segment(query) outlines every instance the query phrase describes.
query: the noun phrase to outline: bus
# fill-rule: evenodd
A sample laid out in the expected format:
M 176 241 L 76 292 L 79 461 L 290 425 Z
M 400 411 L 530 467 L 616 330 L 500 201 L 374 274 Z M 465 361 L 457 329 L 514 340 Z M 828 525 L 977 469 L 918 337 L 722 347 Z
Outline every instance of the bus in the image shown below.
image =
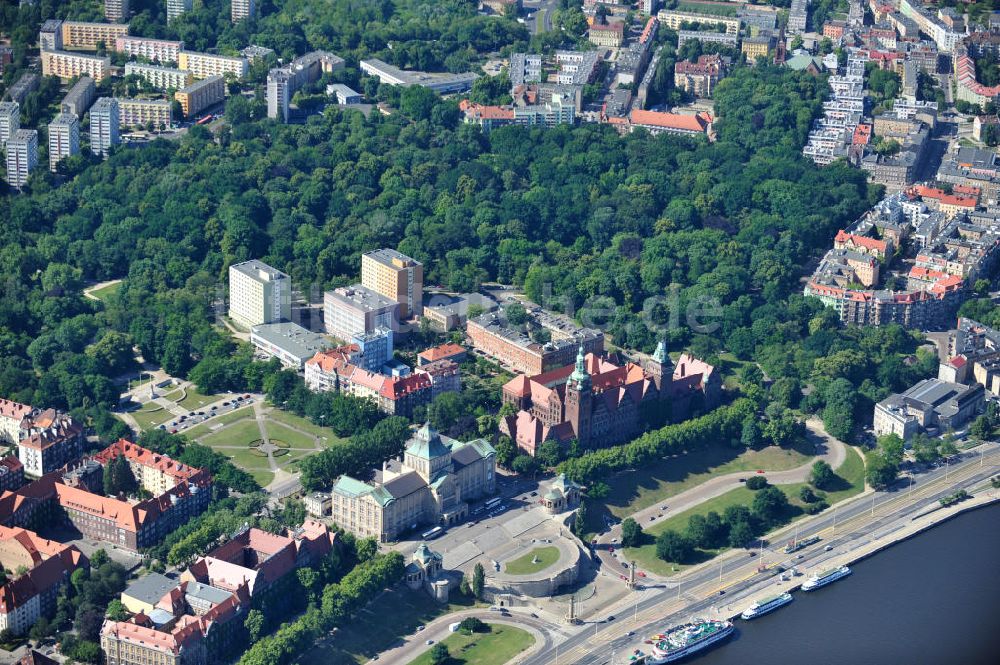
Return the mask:
M 196 121 L 195 125 L 204 125 L 212 121 L 214 116 L 211 114 L 209 114 Z
M 485 502 L 484 506 L 487 511 L 490 511 L 498 507 L 502 500 L 502 497 L 495 497 L 490 499 Z
M 431 540 L 439 537 L 444 534 L 444 530 L 441 526 L 437 526 L 423 533 L 422 534 L 422 540 Z

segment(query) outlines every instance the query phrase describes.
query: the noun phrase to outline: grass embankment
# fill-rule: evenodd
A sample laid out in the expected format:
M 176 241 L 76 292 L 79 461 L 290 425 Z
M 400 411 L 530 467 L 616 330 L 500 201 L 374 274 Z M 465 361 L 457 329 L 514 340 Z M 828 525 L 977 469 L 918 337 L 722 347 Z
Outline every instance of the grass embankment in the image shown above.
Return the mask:
M 507 563 L 505 567 L 505 572 L 512 575 L 527 575 L 536 573 L 552 565 L 558 561 L 560 553 L 559 548 L 554 546 L 536 548 L 518 558 Z M 533 561 L 537 556 L 537 562 Z
M 366 663 L 374 656 L 401 642 L 403 637 L 414 634 L 419 625 L 425 625 L 437 618 L 449 613 L 471 609 L 475 606 L 471 600 L 456 593 L 452 595 L 452 602 L 446 605 L 439 604 L 424 591 L 398 587 L 387 592 L 358 612 L 351 622 L 301 656 L 297 662 L 301 665 L 355 665 Z
M 704 502 L 695 507 L 672 516 L 648 529 L 642 546 L 625 550 L 625 559 L 635 561 L 639 567 L 659 575 L 666 576 L 707 560 L 728 548 L 721 548 L 717 550 L 697 550 L 693 559 L 684 564 L 664 561 L 656 556 L 655 538 L 665 531 L 672 530 L 684 533 L 692 515 L 704 515 L 713 511 L 722 514 L 727 507 L 737 505 L 751 506 L 755 491 L 740 487 Z M 831 505 L 864 491 L 864 464 L 860 455 L 851 448 L 845 462 L 835 471 L 840 481 L 833 490 L 824 492 L 827 502 Z M 777 485 L 788 496 L 791 507 L 786 516 L 785 524 L 806 516 L 804 509 L 805 504 L 799 497 L 799 492 L 807 483 Z
M 503 665 L 534 644 L 534 637 L 525 630 L 513 626 L 498 624 L 490 624 L 491 632 L 466 634 L 460 632 L 452 634 L 440 642 L 448 648 L 450 656 L 447 665 Z M 431 665 L 432 662 L 429 651 L 411 661 L 410 665 Z
M 785 449 L 773 446 L 759 450 L 742 450 L 725 446 L 717 446 L 664 459 L 637 469 L 619 473 L 605 481 L 610 487 L 610 495 L 600 503 L 591 503 L 588 507 L 588 539 L 598 532 L 604 530 L 604 517 L 611 516 L 619 520 L 699 485 L 714 476 L 743 471 L 749 472 L 762 469 L 768 472 L 784 471 L 806 465 L 814 455 L 811 444 L 804 443 L 798 448 Z

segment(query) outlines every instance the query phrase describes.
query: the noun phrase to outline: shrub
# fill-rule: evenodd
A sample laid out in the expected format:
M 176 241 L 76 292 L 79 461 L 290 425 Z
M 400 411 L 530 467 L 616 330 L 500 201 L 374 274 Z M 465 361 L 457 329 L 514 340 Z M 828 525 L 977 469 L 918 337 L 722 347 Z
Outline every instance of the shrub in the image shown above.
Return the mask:
M 748 489 L 756 491 L 768 486 L 768 482 L 765 476 L 761 475 L 755 475 L 746 480 L 745 484 Z

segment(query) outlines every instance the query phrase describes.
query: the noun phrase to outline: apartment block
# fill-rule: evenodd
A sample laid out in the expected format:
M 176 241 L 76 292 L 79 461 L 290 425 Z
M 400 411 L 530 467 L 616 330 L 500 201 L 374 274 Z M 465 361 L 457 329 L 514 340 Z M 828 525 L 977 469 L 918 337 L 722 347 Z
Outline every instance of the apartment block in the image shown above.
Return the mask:
M 41 537 L 32 531 L 21 528 L 0 527 L 0 566 L 9 571 L 24 570 L 23 574 L 9 575 L 0 588 L 0 630 L 8 630 L 15 635 L 23 635 L 29 632 L 32 626 L 43 617 L 49 617 L 55 612 L 57 597 L 61 589 L 68 584 L 71 573 L 76 569 L 89 567 L 89 561 L 77 547 Z
M 290 318 L 291 302 L 291 281 L 288 275 L 257 260 L 253 260 L 229 266 L 229 295 L 230 299 L 229 316 L 238 323 L 248 328 L 262 324 L 279 322 Z
M 0 494 L 7 492 L 13 492 L 20 488 L 24 483 L 24 472 L 23 465 L 14 455 L 9 455 L 0 459 Z
M 168 23 L 183 14 L 191 11 L 193 6 L 192 0 L 166 0 L 166 12 Z
M 231 5 L 231 21 L 235 23 L 254 16 L 255 12 L 255 4 L 254 0 L 232 0 Z
M 6 155 L 7 183 L 13 188 L 21 190 L 27 182 L 31 171 L 37 166 L 38 158 L 38 134 L 36 130 L 18 129 L 7 142 Z
M 81 76 L 68 92 L 61 102 L 61 110 L 75 115 L 79 118 L 82 118 L 84 114 L 91 106 L 96 96 L 96 87 L 93 79 L 88 76 Z
M 94 460 L 105 466 L 118 457 L 123 457 L 127 462 L 133 475 L 141 488 L 154 495 L 163 494 L 184 483 L 202 485 L 211 478 L 206 471 L 174 460 L 167 456 L 150 450 L 124 439 L 120 439 L 94 456 Z
M 68 157 L 78 154 L 80 150 L 79 120 L 77 116 L 71 113 L 62 112 L 48 125 L 49 165 L 50 171 L 55 172 L 60 161 Z
M 90 113 L 90 151 L 96 155 L 106 156 L 111 146 L 120 144 L 120 112 L 117 99 L 103 97 L 98 99 L 92 107 Z
M 46 76 L 56 76 L 62 79 L 70 79 L 85 75 L 98 82 L 110 75 L 110 59 L 106 57 L 101 57 L 72 53 L 64 51 L 41 51 L 42 73 Z
M 740 20 L 736 18 L 690 12 L 662 9 L 657 14 L 657 18 L 663 27 L 676 31 L 682 29 L 682 25 L 695 23 L 715 26 L 721 24 L 725 26 L 725 33 L 733 35 L 738 35 L 740 26 Z
M 125 76 L 135 75 L 140 77 L 154 87 L 160 90 L 165 90 L 169 89 L 180 90 L 185 88 L 192 84 L 194 80 L 193 75 L 189 71 L 130 62 L 125 65 Z
M 378 293 L 399 303 L 399 316 L 401 320 L 421 315 L 423 305 L 423 267 L 421 263 L 393 249 L 378 249 L 362 255 L 361 276 L 361 284 Z
M 39 477 L 58 469 L 80 458 L 82 454 L 83 434 L 83 426 L 69 415 L 48 409 L 22 422 L 22 437 L 18 443 L 18 457 L 28 475 Z M 37 160 L 37 133 L 31 130 L 35 135 Z
M 151 122 L 155 128 L 168 128 L 172 123 L 172 103 L 168 100 L 152 99 L 116 98 L 119 109 L 119 121 L 121 127 L 130 127 L 145 126 Z
M 588 34 L 589 41 L 596 46 L 616 48 L 621 46 L 624 40 L 624 22 L 618 21 L 604 23 L 595 23 L 591 25 Z
M 120 36 L 115 40 L 114 49 L 131 57 L 144 57 L 152 61 L 165 62 L 177 62 L 179 54 L 184 48 L 184 42 L 132 36 Z
M 130 14 L 130 4 L 129 0 L 104 0 L 104 13 L 107 21 L 117 23 L 126 22 Z
M 20 105 L 16 102 L 0 102 L 0 148 L 5 147 L 8 142 L 20 128 Z
M 191 71 L 195 78 L 199 79 L 214 76 L 221 76 L 227 73 L 231 73 L 237 78 L 242 78 L 246 76 L 248 64 L 246 58 L 216 55 L 190 51 L 179 51 L 177 64 L 180 69 Z
M 183 116 L 190 118 L 204 109 L 224 100 L 226 87 L 222 76 L 215 75 L 196 82 L 176 92 L 174 98 L 181 104 Z
M 39 46 L 41 51 L 59 51 L 63 50 L 63 40 L 62 21 L 57 19 L 48 19 L 42 25 L 39 31 Z
M 63 21 L 62 26 L 62 48 L 67 49 L 96 50 L 99 44 L 103 44 L 106 48 L 113 48 L 117 38 L 128 34 L 128 24 Z
M 327 333 L 345 341 L 350 340 L 356 333 L 371 333 L 380 328 L 394 330 L 398 329 L 398 302 L 360 284 L 350 286 L 338 288 L 324 293 L 324 325 Z
M 32 406 L 0 398 L 0 443 L 15 444 L 22 438 L 22 423 L 37 413 Z
M 296 91 L 303 86 L 320 78 L 322 74 L 337 71 L 344 68 L 345 64 L 343 59 L 331 53 L 320 51 L 315 51 L 302 56 L 294 60 L 286 66 L 270 70 L 267 79 L 267 93 L 268 117 L 281 119 L 284 123 L 288 121 L 290 102 Z
M 711 97 L 716 85 L 726 74 L 726 64 L 720 56 L 716 54 L 699 56 L 697 62 L 693 63 L 687 60 L 683 60 L 676 63 L 674 69 L 674 82 L 676 87 L 698 97 Z

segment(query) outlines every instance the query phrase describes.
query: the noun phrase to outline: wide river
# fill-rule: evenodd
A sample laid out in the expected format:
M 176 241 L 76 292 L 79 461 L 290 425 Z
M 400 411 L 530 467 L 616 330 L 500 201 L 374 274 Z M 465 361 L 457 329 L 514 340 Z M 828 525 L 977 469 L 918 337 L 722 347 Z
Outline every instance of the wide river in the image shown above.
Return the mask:
M 852 566 L 853 575 L 811 593 L 794 592 L 794 602 L 752 622 L 737 621 L 738 631 L 734 638 L 692 661 L 696 665 L 1000 665 L 1000 504 L 962 515 Z

